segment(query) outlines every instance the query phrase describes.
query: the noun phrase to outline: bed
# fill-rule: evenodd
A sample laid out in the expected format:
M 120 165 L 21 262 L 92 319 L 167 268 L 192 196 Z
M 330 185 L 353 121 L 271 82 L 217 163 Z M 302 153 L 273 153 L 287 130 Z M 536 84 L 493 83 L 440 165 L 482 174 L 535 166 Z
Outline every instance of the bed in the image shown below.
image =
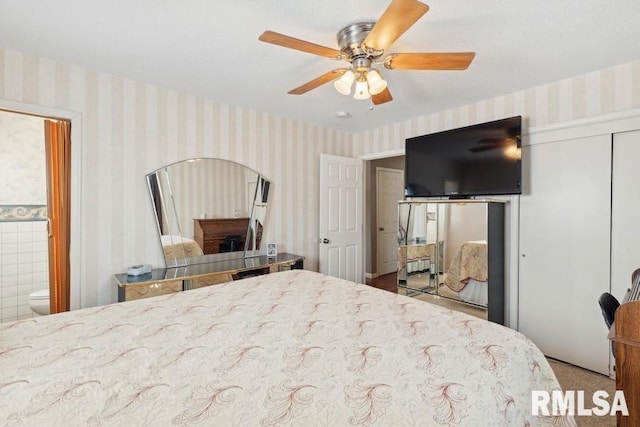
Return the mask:
M 487 255 L 487 245 L 486 241 L 467 241 L 460 246 L 456 252 L 444 276 L 443 282 L 447 286 L 439 290 L 443 296 L 457 298 L 463 301 L 486 307 L 488 302 L 488 295 L 487 282 L 488 278 Z
M 546 359 L 532 342 L 516 331 L 421 301 L 309 271 L 292 270 L 184 292 L 7 323 L 0 325 L 0 425 L 112 426 L 169 426 L 173 425 L 234 426 L 354 426 L 575 425 L 572 418 L 535 417 L 531 416 L 531 390 L 559 390 L 559 385 Z
M 199 256 L 203 256 L 203 251 L 202 249 L 195 240 L 180 236 L 170 235 L 161 235 L 161 242 L 163 249 L 165 259 L 183 258 Z

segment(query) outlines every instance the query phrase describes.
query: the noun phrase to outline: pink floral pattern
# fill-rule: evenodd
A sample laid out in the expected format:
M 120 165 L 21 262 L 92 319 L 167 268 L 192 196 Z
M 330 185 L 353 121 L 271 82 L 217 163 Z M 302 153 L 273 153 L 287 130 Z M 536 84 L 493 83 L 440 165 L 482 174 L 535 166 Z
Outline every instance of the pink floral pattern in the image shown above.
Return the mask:
M 436 409 L 432 419 L 438 424 L 448 426 L 455 426 L 460 425 L 461 421 L 469 416 L 469 409 L 471 405 L 468 403 L 467 392 L 462 384 L 452 382 L 446 383 L 437 383 L 429 381 L 419 386 L 420 391 L 421 389 L 423 399 L 427 405 Z
M 350 425 L 366 426 L 374 424 L 377 420 L 385 415 L 392 401 L 390 391 L 391 386 L 386 384 L 365 384 L 360 380 L 356 380 L 354 383 L 345 387 L 346 394 L 345 399 L 348 406 L 354 409 L 353 414 L 348 420 Z
M 461 426 L 466 425 L 574 425 L 572 420 L 531 416 L 531 390 L 554 390 L 560 387 L 546 359 L 530 341 L 516 331 L 413 299 L 309 271 L 293 270 L 167 295 L 20 321 L 0 325 L 0 425 L 129 426 L 311 426 L 319 425 L 383 427 L 403 425 Z

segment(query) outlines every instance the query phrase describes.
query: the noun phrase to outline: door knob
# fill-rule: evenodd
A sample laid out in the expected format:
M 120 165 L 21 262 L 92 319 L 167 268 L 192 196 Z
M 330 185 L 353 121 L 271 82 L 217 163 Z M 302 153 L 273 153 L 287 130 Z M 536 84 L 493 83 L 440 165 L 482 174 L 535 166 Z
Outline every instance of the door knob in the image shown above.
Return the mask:
M 323 238 L 322 241 L 323 244 L 327 244 L 330 243 L 330 240 L 326 238 Z

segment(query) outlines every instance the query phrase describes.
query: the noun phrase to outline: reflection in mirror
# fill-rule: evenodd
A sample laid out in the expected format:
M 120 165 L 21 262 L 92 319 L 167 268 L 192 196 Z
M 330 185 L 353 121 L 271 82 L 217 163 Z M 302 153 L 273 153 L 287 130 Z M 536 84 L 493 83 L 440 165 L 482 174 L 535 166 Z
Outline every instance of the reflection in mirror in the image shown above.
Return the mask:
M 407 295 L 417 295 L 425 293 L 460 301 L 486 308 L 488 295 L 487 278 L 487 220 L 486 203 L 472 203 L 428 202 L 406 201 L 398 204 L 398 286 L 404 290 Z
M 209 158 L 183 160 L 161 168 L 147 175 L 147 181 L 152 201 L 161 243 L 167 267 L 181 266 L 258 255 L 266 213 L 270 182 L 258 173 L 240 164 L 228 160 Z
M 398 205 L 398 285 L 405 288 L 410 292 L 424 292 L 437 294 L 438 280 L 438 268 L 439 264 L 437 260 L 439 254 L 438 245 L 438 205 L 433 203 L 421 203 L 403 202 Z

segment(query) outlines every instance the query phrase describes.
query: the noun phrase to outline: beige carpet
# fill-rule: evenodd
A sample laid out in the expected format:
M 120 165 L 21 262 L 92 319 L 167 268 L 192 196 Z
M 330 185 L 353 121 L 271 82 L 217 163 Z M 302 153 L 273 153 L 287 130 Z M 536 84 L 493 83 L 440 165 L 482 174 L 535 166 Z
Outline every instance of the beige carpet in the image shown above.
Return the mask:
M 591 397 L 594 391 L 599 390 L 606 390 L 612 398 L 615 391 L 615 381 L 604 375 L 551 359 L 548 359 L 551 366 L 563 390 L 585 390 L 585 407 L 589 408 L 593 406 L 591 403 Z M 585 416 L 576 418 L 578 426 L 591 427 L 603 427 L 616 426 L 616 418 L 608 416 L 604 417 L 596 416 Z M 611 403 L 611 397 L 608 401 Z

